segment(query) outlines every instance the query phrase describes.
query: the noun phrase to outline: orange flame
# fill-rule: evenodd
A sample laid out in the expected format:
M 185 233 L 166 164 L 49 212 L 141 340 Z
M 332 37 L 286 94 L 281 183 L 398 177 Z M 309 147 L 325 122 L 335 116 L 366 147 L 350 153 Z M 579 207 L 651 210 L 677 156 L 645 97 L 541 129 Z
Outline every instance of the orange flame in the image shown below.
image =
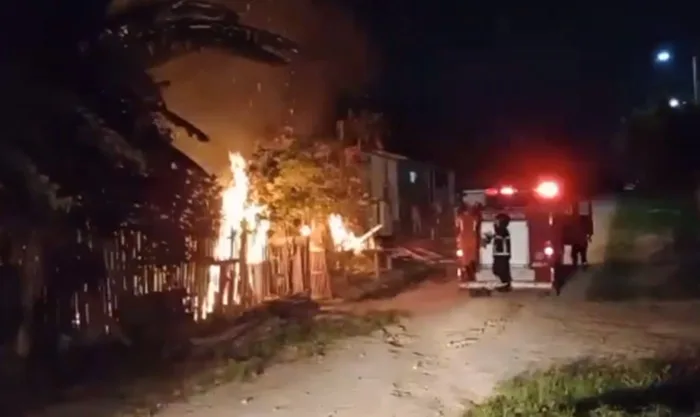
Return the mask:
M 270 227 L 269 221 L 258 218 L 266 212 L 266 207 L 251 201 L 250 194 L 250 182 L 246 171 L 247 165 L 245 159 L 238 153 L 229 153 L 230 167 L 233 178 L 225 188 L 222 194 L 222 219 L 220 229 L 213 255 L 216 260 L 237 259 L 241 258 L 241 236 L 246 233 L 247 242 L 246 259 L 248 264 L 259 264 L 264 261 L 267 244 L 267 233 Z M 203 318 L 215 309 L 216 297 L 220 289 L 221 272 L 222 268 L 216 264 L 209 267 L 209 282 L 207 294 L 202 313 Z M 235 303 L 240 303 L 240 295 L 238 291 L 240 276 L 238 263 L 233 270 L 234 275 L 233 284 L 233 300 L 223 299 L 225 306 L 231 301 Z M 252 275 L 248 273 L 249 281 L 253 279 Z M 245 224 L 247 230 L 242 230 Z M 247 283 L 252 286 L 253 282 Z

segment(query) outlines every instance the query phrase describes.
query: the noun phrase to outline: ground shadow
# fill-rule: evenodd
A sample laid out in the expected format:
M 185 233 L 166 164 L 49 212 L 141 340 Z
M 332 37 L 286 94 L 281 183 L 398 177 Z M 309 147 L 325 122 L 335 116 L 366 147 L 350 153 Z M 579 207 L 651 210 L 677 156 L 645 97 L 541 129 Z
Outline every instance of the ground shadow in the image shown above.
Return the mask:
M 589 416 L 595 411 L 601 409 L 613 410 L 631 415 L 641 414 L 648 409 L 660 408 L 673 413 L 691 413 L 698 412 L 698 404 L 700 404 L 700 369 L 696 358 L 686 358 L 670 360 L 666 366 L 668 376 L 662 380 L 654 382 L 646 386 L 630 387 L 608 390 L 594 396 L 579 398 L 563 406 L 573 408 L 576 416 Z
M 356 299 L 351 301 L 362 301 L 388 299 L 394 298 L 405 291 L 416 287 L 428 279 L 433 280 L 446 280 L 450 277 L 446 277 L 445 268 L 438 268 L 434 266 L 416 264 L 415 262 L 397 260 L 394 267 L 405 271 L 402 276 L 395 279 L 388 280 L 375 289 L 366 292 Z
M 614 357 L 590 357 L 540 370 L 526 372 L 501 384 L 496 395 L 476 405 L 466 416 L 583 416 L 615 417 L 689 415 L 700 410 L 700 359 L 695 350 L 687 349 L 683 351 L 659 353 L 649 357 L 631 358 L 623 355 Z
M 572 265 L 559 265 L 555 270 L 554 285 L 554 289 L 557 294 L 560 294 L 563 290 L 579 272 L 586 272 L 579 267 Z
M 594 397 L 585 398 L 577 401 L 574 405 L 575 416 L 588 416 L 592 412 L 601 408 L 606 408 L 624 412 L 630 414 L 640 414 L 653 407 L 660 407 L 676 413 L 692 413 L 697 411 L 697 405 L 700 401 L 700 375 L 689 379 L 663 382 L 654 386 L 613 390 Z
M 619 201 L 615 217 L 611 223 L 604 261 L 601 265 L 594 266 L 591 272 L 592 280 L 587 295 L 587 299 L 601 301 L 619 301 L 644 298 L 648 299 L 669 300 L 693 299 L 700 297 L 700 282 L 697 278 L 697 273 L 700 269 L 700 214 L 693 199 L 688 198 L 669 201 L 671 199 L 623 199 Z M 649 255 L 646 259 L 630 260 L 629 254 L 636 250 L 634 245 L 635 239 L 645 236 L 661 235 L 670 233 L 671 237 L 670 242 Z
M 0 375 L 0 414 L 4 417 L 27 416 L 31 412 L 41 413 L 43 409 L 57 407 L 63 416 L 68 414 L 64 407 L 70 408 L 72 414 L 81 414 L 93 417 L 111 417 L 135 410 L 153 415 L 162 404 L 184 400 L 189 396 L 229 381 L 240 381 L 260 374 L 292 345 L 294 354 L 316 354 L 335 339 L 367 334 L 393 320 L 386 317 L 397 313 L 391 312 L 371 314 L 361 317 L 346 313 L 322 310 L 321 305 L 303 296 L 266 302 L 234 318 L 224 318 L 207 323 L 214 331 L 201 332 L 193 339 L 191 333 L 185 336 L 186 348 L 173 356 L 159 350 L 149 351 L 141 346 L 115 351 L 113 345 L 85 347 L 61 358 L 63 367 L 72 373 L 48 375 L 29 372 L 17 372 L 15 379 L 8 375 Z

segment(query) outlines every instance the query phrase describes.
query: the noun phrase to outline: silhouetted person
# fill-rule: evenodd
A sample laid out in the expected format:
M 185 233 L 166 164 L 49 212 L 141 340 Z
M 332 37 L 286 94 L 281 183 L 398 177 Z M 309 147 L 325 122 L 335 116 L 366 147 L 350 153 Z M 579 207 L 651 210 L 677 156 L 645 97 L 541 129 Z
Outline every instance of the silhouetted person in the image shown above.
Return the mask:
M 414 204 L 411 208 L 411 212 L 412 230 L 414 236 L 420 236 L 422 233 L 422 218 L 420 210 L 418 206 Z
M 440 236 L 440 230 L 441 222 L 443 215 L 443 206 L 440 201 L 436 201 L 432 204 L 433 220 L 432 225 L 434 232 L 433 238 Z
M 590 208 L 588 202 L 584 202 L 577 205 L 573 211 L 571 229 L 572 237 L 572 262 L 575 267 L 582 265 L 585 269 L 588 265 L 588 260 L 587 256 L 588 246 L 592 238 L 593 230 L 592 218 Z

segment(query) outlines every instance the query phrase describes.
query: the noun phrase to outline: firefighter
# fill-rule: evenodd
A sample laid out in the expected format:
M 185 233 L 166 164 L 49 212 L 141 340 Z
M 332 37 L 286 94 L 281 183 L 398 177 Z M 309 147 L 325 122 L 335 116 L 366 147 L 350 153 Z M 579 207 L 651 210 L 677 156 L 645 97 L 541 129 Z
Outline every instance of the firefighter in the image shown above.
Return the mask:
M 505 292 L 511 290 L 511 286 L 512 280 L 510 263 L 511 257 L 511 249 L 510 234 L 508 228 L 510 217 L 503 213 L 496 215 L 496 221 L 494 225 L 494 231 L 493 235 L 487 237 L 493 245 L 493 265 L 492 270 L 495 276 L 498 277 L 501 283 L 496 290 Z
M 478 222 L 479 218 L 478 207 L 464 204 L 458 216 L 458 237 L 457 246 L 459 250 L 462 272 L 461 277 L 461 281 L 471 281 L 475 279 L 476 271 L 477 254 L 478 246 Z

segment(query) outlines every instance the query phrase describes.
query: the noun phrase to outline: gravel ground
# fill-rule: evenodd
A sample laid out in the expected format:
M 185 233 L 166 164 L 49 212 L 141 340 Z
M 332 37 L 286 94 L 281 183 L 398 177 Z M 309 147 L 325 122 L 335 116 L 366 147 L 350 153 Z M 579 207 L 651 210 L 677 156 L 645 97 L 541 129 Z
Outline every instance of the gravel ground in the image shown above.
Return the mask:
M 400 417 L 460 416 L 469 405 L 490 395 L 498 382 L 533 367 L 544 367 L 553 362 L 600 355 L 621 354 L 633 356 L 700 342 L 700 324 L 696 324 L 700 301 L 671 302 L 633 301 L 610 303 L 585 301 L 585 293 L 590 280 L 588 273 L 574 277 L 561 298 L 521 292 L 474 299 L 459 291 L 452 280 L 434 279 L 392 299 L 367 302 L 348 306 L 353 309 L 397 308 L 413 311 L 412 318 L 371 338 L 348 340 L 324 357 L 274 367 L 251 383 L 225 385 L 183 403 L 167 405 L 159 415 L 163 417 L 296 416 L 319 417 Z M 614 211 L 614 204 L 600 201 L 596 206 L 597 226 L 603 228 Z M 592 263 L 603 253 L 600 242 L 608 238 L 598 229 L 590 252 Z M 41 415 L 48 417 L 87 415 L 76 408 L 64 407 Z

